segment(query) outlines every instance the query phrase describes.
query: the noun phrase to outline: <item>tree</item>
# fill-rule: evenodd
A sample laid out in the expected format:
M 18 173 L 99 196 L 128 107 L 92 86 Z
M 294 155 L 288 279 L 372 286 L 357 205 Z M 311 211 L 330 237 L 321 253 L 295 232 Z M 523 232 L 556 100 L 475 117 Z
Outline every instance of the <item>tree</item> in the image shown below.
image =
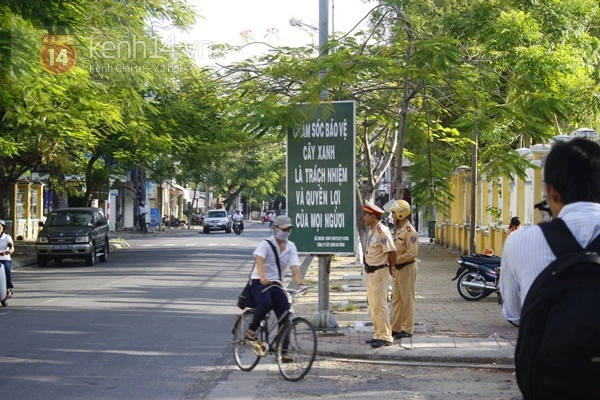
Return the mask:
M 148 20 L 171 21 L 174 25 L 184 27 L 193 22 L 193 15 L 188 7 L 180 1 L 170 0 L 159 4 L 154 2 L 79 1 L 53 4 L 10 1 L 0 8 L 2 37 L 8 39 L 1 43 L 0 58 L 2 62 L 0 97 L 0 144 L 2 148 L 0 191 L 5 193 L 10 182 L 34 169 L 47 167 L 59 176 L 67 171 L 75 172 L 87 180 L 85 197 L 87 201 L 97 178 L 105 179 L 107 174 L 101 173 L 107 167 L 119 171 L 137 160 L 146 161 L 148 155 L 140 145 L 149 143 L 147 134 L 150 130 L 145 118 L 153 109 L 146 99 L 149 90 L 172 86 L 178 78 L 169 71 L 155 70 L 167 62 L 180 66 L 187 65 L 177 48 L 170 52 L 162 50 L 150 57 L 142 52 L 136 55 L 135 46 L 149 50 L 160 38 L 148 29 Z M 80 49 L 76 67 L 69 74 L 53 75 L 46 72 L 37 60 L 40 49 L 40 33 L 73 35 Z M 92 45 L 101 41 L 99 48 Z M 119 69 L 120 63 L 128 68 Z

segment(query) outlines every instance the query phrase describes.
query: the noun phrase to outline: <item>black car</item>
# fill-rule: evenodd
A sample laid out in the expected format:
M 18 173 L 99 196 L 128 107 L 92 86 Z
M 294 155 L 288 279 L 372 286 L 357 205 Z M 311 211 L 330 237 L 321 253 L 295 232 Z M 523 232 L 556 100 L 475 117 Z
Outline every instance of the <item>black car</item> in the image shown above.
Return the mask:
M 93 266 L 97 258 L 101 262 L 106 262 L 109 253 L 108 222 L 101 208 L 87 207 L 83 208 L 66 208 L 53 210 L 47 217 L 46 222 L 39 225 L 43 227 L 38 234 L 36 244 L 37 262 L 40 267 L 44 267 L 51 260 L 58 262 L 68 258 L 85 259 L 87 266 Z

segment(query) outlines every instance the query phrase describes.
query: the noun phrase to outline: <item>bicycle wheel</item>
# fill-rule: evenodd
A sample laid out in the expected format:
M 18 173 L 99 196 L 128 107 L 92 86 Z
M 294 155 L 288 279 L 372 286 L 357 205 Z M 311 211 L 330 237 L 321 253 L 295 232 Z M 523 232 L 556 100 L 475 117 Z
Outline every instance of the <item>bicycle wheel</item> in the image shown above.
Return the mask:
M 245 339 L 245 334 L 253 318 L 253 310 L 245 310 L 237 319 L 233 329 L 233 348 L 234 358 L 237 365 L 241 370 L 249 372 L 258 364 L 260 357 L 253 349 L 252 344 Z
M 277 345 L 277 362 L 281 374 L 286 380 L 293 381 L 297 381 L 303 378 L 309 371 L 315 358 L 317 350 L 317 340 L 316 333 L 312 325 L 307 319 L 300 317 L 295 317 L 290 325 L 287 326 Z

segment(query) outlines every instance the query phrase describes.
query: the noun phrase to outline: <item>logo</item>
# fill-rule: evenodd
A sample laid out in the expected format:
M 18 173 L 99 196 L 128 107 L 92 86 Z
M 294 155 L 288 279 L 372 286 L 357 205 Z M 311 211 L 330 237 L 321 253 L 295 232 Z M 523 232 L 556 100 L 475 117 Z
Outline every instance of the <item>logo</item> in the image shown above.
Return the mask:
M 75 67 L 77 60 L 77 51 L 74 45 L 74 37 L 69 35 L 42 35 L 41 47 L 39 55 L 40 61 L 45 70 L 54 75 L 61 75 L 69 72 Z

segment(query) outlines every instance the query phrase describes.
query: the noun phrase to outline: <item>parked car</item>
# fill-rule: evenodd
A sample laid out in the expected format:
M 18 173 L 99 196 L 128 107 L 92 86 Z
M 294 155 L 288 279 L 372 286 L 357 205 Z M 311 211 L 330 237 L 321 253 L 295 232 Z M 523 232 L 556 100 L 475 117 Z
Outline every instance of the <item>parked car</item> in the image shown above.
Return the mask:
M 84 259 L 87 266 L 94 266 L 97 258 L 101 262 L 107 262 L 109 251 L 108 223 L 101 208 L 82 208 L 64 208 L 51 211 L 47 218 L 45 223 L 39 223 L 42 228 L 38 235 L 36 246 L 37 261 L 39 266 L 44 268 L 50 260 L 58 262 L 68 258 Z
M 223 209 L 214 209 L 208 211 L 204 219 L 203 231 L 206 235 L 212 231 L 225 230 L 226 233 L 232 233 L 232 222 L 231 217 L 227 216 L 227 211 Z

